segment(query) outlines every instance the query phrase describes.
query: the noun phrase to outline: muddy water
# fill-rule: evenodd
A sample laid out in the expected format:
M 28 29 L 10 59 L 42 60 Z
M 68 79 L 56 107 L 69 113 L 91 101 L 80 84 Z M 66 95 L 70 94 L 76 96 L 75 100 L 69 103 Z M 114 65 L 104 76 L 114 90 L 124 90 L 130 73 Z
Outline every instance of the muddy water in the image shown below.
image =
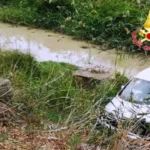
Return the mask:
M 102 65 L 102 66 L 123 72 L 125 71 L 126 75 L 130 77 L 134 75 L 138 72 L 150 66 L 150 63 L 149 58 L 144 64 L 141 56 L 136 56 L 132 57 L 128 55 L 123 55 L 122 59 L 120 56 L 122 55 L 117 55 L 115 51 L 115 50 L 102 51 L 99 47 L 94 46 L 85 42 L 76 41 L 74 40 L 70 37 L 44 30 L 34 29 L 33 29 L 26 27 L 17 26 L 6 24 L 0 22 L 0 48 L 3 50 L 17 50 L 23 53 L 29 53 L 38 61 L 49 61 L 64 62 L 79 66 L 80 67 L 98 67 Z

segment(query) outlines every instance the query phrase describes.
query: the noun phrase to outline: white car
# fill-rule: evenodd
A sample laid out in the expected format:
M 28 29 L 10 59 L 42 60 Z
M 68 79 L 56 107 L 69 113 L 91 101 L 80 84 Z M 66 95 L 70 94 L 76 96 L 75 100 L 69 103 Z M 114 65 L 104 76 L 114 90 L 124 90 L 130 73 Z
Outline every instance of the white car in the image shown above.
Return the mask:
M 112 127 L 117 127 L 118 121 L 121 120 L 134 120 L 132 119 L 140 120 L 140 122 L 146 123 L 150 124 L 150 68 L 147 68 L 132 78 L 126 85 L 122 87 L 118 94 L 117 93 L 116 97 L 112 99 L 112 101 L 108 103 L 105 107 L 105 111 L 107 115 L 107 124 L 109 121 L 109 126 L 111 123 Z M 104 123 L 102 119 L 100 123 Z

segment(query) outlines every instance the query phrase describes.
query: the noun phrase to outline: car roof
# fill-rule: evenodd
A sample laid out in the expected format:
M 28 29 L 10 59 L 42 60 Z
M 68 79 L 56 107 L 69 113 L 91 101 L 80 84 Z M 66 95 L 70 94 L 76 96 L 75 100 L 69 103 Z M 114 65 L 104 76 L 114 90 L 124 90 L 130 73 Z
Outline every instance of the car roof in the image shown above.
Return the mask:
M 150 67 L 142 71 L 135 76 L 135 78 L 144 79 L 142 80 L 150 81 Z

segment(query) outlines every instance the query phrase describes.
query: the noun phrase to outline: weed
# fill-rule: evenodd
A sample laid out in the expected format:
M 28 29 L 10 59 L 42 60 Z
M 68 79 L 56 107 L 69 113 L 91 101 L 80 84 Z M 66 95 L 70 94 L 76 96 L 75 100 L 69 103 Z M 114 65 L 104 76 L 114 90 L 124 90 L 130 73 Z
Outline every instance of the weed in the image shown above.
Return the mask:
M 8 133 L 6 132 L 1 132 L 0 135 L 0 142 L 2 142 L 8 139 Z
M 116 84 L 116 81 L 110 81 L 98 83 L 93 85 L 91 82 L 93 87 L 89 89 L 83 87 L 79 87 L 73 84 L 73 76 L 72 74 L 77 68 L 71 65 L 63 63 L 46 62 L 38 63 L 29 55 L 22 54 L 17 52 L 0 52 L 1 56 L 0 63 L 0 76 L 10 79 L 13 87 L 16 92 L 13 99 L 14 104 L 22 114 L 31 115 L 33 118 L 35 114 L 41 118 L 53 118 L 56 122 L 57 118 L 59 120 L 65 116 L 67 117 L 67 115 L 64 115 L 70 113 L 70 111 L 74 110 L 73 116 L 80 115 L 84 113 L 82 112 L 88 108 L 98 100 L 103 97 L 104 99 L 110 96 L 115 96 L 116 93 L 120 84 Z M 126 81 L 120 79 L 121 84 Z
M 32 130 L 38 127 L 40 129 L 44 126 L 44 122 L 50 122 L 68 125 L 70 125 L 82 131 L 85 127 L 91 130 L 90 133 L 88 142 L 91 143 L 94 139 L 96 145 L 100 139 L 97 136 L 105 134 L 105 138 L 110 133 L 105 130 L 100 130 L 95 134 L 95 119 L 100 116 L 103 111 L 105 104 L 111 100 L 110 97 L 114 97 L 118 91 L 120 85 L 124 84 L 126 82 L 126 78 L 120 74 L 116 75 L 117 79 L 106 81 L 99 82 L 89 85 L 93 88 L 89 88 L 82 86 L 76 86 L 73 82 L 73 72 L 78 68 L 68 64 L 63 63 L 49 62 L 38 62 L 33 59 L 33 57 L 28 54 L 27 55 L 16 52 L 6 52 L 0 51 L 0 76 L 6 78 L 7 78 L 11 81 L 14 92 L 14 96 L 12 100 L 9 105 L 16 109 L 17 114 L 22 117 L 26 121 L 28 125 L 25 129 Z M 69 142 L 73 149 L 82 140 L 80 134 L 76 134 L 71 136 Z
M 81 143 L 82 142 L 82 138 L 81 135 L 75 134 L 77 135 L 72 135 L 69 140 L 69 145 L 71 145 L 71 150 L 74 150 L 76 146 L 77 145 Z

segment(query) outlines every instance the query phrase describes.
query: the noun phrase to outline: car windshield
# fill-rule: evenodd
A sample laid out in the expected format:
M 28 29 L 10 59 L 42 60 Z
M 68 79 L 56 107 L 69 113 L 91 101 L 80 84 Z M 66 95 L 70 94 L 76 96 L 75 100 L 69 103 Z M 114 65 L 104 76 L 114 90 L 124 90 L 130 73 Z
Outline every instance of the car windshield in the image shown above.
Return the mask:
M 125 100 L 130 101 L 137 103 L 150 103 L 150 81 L 143 80 L 136 78 L 134 78 L 134 79 L 130 81 L 128 85 L 119 93 L 119 97 Z

